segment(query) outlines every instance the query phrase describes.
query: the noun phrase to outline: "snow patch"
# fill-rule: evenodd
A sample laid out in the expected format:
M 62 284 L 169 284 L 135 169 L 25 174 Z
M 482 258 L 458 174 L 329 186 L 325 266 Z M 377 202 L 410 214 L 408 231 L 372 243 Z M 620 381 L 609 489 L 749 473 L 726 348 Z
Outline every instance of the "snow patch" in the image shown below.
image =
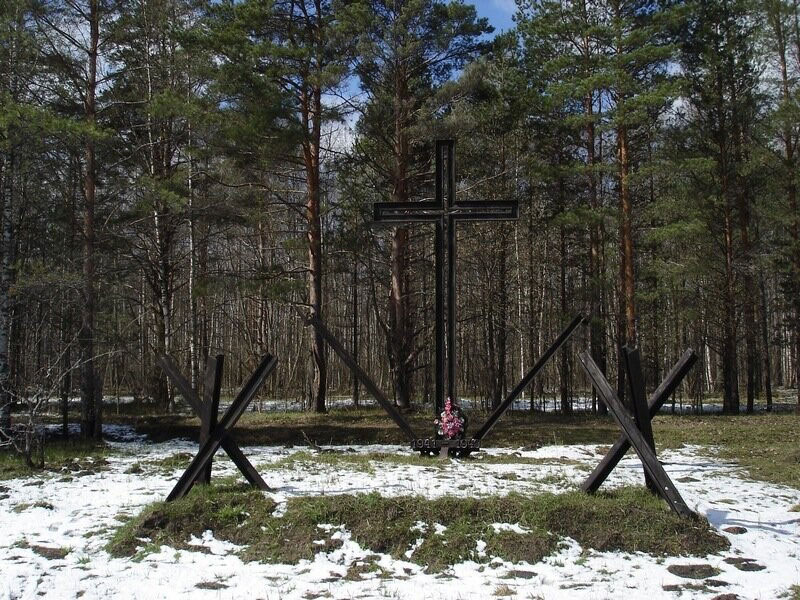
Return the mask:
M 105 426 L 121 454 L 108 457 L 103 469 L 80 477 L 52 473 L 1 482 L 0 517 L 0 600 L 44 597 L 57 600 L 77 597 L 157 599 L 168 597 L 298 599 L 329 594 L 332 598 L 486 599 L 500 586 L 512 584 L 517 598 L 544 596 L 547 600 L 617 597 L 677 598 L 676 593 L 663 587 L 697 582 L 670 573 L 669 566 L 705 563 L 722 571 L 714 578 L 729 585 L 707 591 L 684 590 L 679 597 L 711 598 L 725 592 L 752 600 L 774 598 L 800 581 L 800 518 L 790 509 L 800 503 L 800 490 L 750 480 L 739 466 L 713 458 L 714 449 L 692 446 L 660 452 L 660 458 L 689 506 L 701 513 L 732 542 L 730 550 L 715 556 L 659 558 L 640 553 L 586 551 L 574 540 L 563 540 L 557 552 L 532 566 L 495 559 L 488 565 L 469 561 L 453 566 L 443 577 L 428 573 L 424 567 L 361 547 L 340 524 L 320 525 L 320 532 L 342 542 L 341 546 L 296 565 L 244 563 L 236 554 L 240 547 L 214 538 L 210 530 L 188 541 L 197 551 L 163 547 L 139 560 L 112 558 L 104 549 L 120 518 L 137 514 L 145 504 L 166 498 L 176 479 L 146 465 L 181 452 L 196 453 L 197 443 L 187 440 L 147 444 L 128 427 Z M 284 514 L 288 499 L 322 493 L 329 495 L 377 492 L 388 497 L 411 494 L 430 499 L 446 496 L 481 497 L 511 493 L 534 494 L 578 486 L 600 459 L 604 445 L 577 445 L 519 449 L 488 449 L 488 456 L 535 458 L 544 464 L 513 463 L 514 478 L 503 478 L 510 465 L 445 461 L 432 466 L 385 463 L 369 473 L 313 462 L 262 473 L 275 491 L 264 494 L 277 502 L 277 514 Z M 603 487 L 639 484 L 643 481 L 641 464 L 634 455 L 627 455 Z M 304 448 L 250 447 L 243 449 L 254 464 L 273 463 Z M 359 453 L 408 453 L 399 444 L 334 447 Z M 351 565 L 372 561 L 391 579 L 371 575 L 346 577 Z M 405 554 L 410 559 L 426 533 L 444 533 L 443 525 L 418 522 L 411 528 L 421 534 Z M 239 474 L 236 468 L 221 452 L 214 460 L 214 478 Z M 67 550 L 64 558 L 44 558 L 34 547 Z M 494 531 L 526 532 L 519 524 L 492 523 Z M 729 559 L 750 559 L 763 570 L 742 570 Z M 485 557 L 486 543 L 480 540 L 475 547 L 477 557 Z M 144 467 L 140 473 L 126 473 L 135 462 Z M 219 589 L 196 588 L 213 581 Z M 38 502 L 52 505 L 52 509 L 31 506 Z

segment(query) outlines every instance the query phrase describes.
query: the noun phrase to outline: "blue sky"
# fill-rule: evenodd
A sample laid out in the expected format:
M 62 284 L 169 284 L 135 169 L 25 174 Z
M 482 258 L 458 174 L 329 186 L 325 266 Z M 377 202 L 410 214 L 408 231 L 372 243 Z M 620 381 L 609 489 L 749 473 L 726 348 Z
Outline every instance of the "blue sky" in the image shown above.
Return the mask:
M 513 27 L 512 17 L 516 10 L 516 5 L 515 0 L 472 0 L 471 4 L 474 4 L 479 15 L 488 18 L 496 33 L 509 29 Z M 469 2 L 469 0 L 464 1 Z

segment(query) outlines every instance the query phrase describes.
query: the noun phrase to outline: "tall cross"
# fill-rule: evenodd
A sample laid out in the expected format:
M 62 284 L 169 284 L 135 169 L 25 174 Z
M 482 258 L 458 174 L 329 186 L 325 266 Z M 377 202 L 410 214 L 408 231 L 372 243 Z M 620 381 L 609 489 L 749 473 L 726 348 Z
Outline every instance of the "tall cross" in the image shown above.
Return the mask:
M 374 218 L 376 222 L 401 224 L 412 223 L 433 223 L 435 227 L 435 331 L 436 353 L 436 393 L 434 403 L 434 414 L 438 416 L 444 408 L 445 398 L 456 400 L 456 234 L 455 225 L 457 221 L 483 221 L 514 220 L 518 218 L 518 201 L 456 201 L 454 152 L 455 142 L 451 140 L 437 140 L 435 144 L 435 201 L 395 202 L 380 202 L 374 204 Z M 447 282 L 447 293 L 445 299 L 444 286 L 445 278 Z

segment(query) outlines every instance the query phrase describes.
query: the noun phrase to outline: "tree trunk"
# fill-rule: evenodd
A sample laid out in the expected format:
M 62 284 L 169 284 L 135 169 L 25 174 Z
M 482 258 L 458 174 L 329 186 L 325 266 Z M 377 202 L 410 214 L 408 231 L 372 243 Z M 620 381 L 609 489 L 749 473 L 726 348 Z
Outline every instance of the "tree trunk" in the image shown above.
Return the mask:
M 308 277 L 309 304 L 312 314 L 322 319 L 323 287 L 322 235 L 320 209 L 321 205 L 320 172 L 320 149 L 322 112 L 321 99 L 321 89 L 317 86 L 312 86 L 310 96 L 303 96 L 303 120 L 310 137 L 304 144 L 304 161 L 307 178 L 307 195 L 306 212 L 309 272 Z M 327 372 L 326 349 L 324 340 L 315 328 L 310 328 L 312 361 L 314 366 L 314 373 L 310 399 L 314 411 L 320 413 L 326 412 Z
M 570 414 L 572 410 L 569 394 L 569 362 L 568 345 L 564 345 L 560 351 L 560 367 L 559 371 L 560 379 L 559 387 L 560 393 L 560 406 L 562 414 Z M 559 285 L 560 291 L 560 315 L 563 317 L 567 312 L 567 308 L 566 263 L 566 237 L 564 227 L 560 226 L 560 247 L 561 253 Z
M 593 96 L 590 92 L 584 99 L 584 109 L 587 116 L 586 135 L 589 200 L 592 221 L 589 226 L 589 249 L 590 307 L 590 350 L 593 358 L 605 375 L 607 363 L 603 303 L 604 293 L 602 259 L 603 230 L 602 217 L 599 212 L 600 207 L 597 190 L 597 176 L 595 170 L 597 159 L 595 149 L 596 132 L 593 117 Z M 597 394 L 592 386 L 593 404 L 600 414 L 607 414 L 607 408 L 602 401 L 597 402 Z
M 13 322 L 13 316 L 10 298 L 10 290 L 13 277 L 14 253 L 13 224 L 13 211 L 19 204 L 17 196 L 19 192 L 20 158 L 16 147 L 21 141 L 13 126 L 9 126 L 7 132 L 8 152 L 0 163 L 0 200 L 2 204 L 0 211 L 0 442 L 9 438 L 11 427 L 11 405 L 13 401 L 11 374 L 11 358 L 9 353 Z M 18 9 L 9 42 L 7 70 L 9 95 L 15 101 L 19 100 L 18 90 L 19 86 L 17 78 L 19 43 L 15 33 L 21 32 L 24 25 L 22 9 Z
M 620 126 L 617 131 L 618 139 L 619 169 L 620 234 L 621 256 L 621 277 L 622 301 L 624 302 L 625 330 L 625 343 L 634 348 L 638 344 L 636 325 L 634 263 L 634 252 L 632 228 L 632 206 L 629 177 L 630 171 L 630 160 L 628 144 L 627 130 L 624 126 Z
M 770 346 L 768 333 L 769 311 L 763 273 L 759 274 L 759 281 L 761 304 L 760 317 L 761 315 L 761 331 L 763 351 L 763 377 L 766 400 L 766 411 L 771 413 L 773 405 L 771 374 Z
M 352 284 L 352 355 L 356 363 L 358 363 L 359 349 L 359 304 L 358 288 L 359 282 L 357 257 L 354 252 L 353 259 Z M 360 387 L 358 379 L 353 372 L 352 377 L 352 398 L 354 406 L 358 407 L 359 403 Z
M 559 231 L 560 253 L 560 275 L 559 279 L 560 297 L 560 315 L 562 319 L 567 313 L 568 304 L 567 297 L 567 251 L 565 226 L 561 225 Z M 560 406 L 562 414 L 570 414 L 572 410 L 569 391 L 569 346 L 565 344 L 560 351 L 560 374 Z M 565 183 L 563 177 L 558 177 L 558 186 L 559 204 L 564 211 L 566 204 Z
M 69 411 L 69 400 L 72 389 L 72 376 L 71 353 L 72 346 L 68 338 L 68 333 L 70 329 L 69 318 L 66 314 L 62 317 L 61 324 L 61 334 L 62 352 L 61 363 L 62 379 L 60 389 L 61 398 L 62 426 L 62 434 L 65 440 L 68 438 Z
M 499 293 L 498 304 L 497 338 L 496 346 L 497 356 L 497 365 L 493 384 L 494 396 L 492 400 L 493 408 L 499 406 L 505 396 L 506 380 L 507 347 L 508 327 L 508 270 L 507 266 L 508 258 L 508 230 L 503 226 L 499 236 L 499 279 L 497 288 Z M 501 173 L 506 173 L 507 168 L 506 151 L 506 141 L 504 136 L 501 140 L 501 163 L 500 167 Z M 507 176 L 503 174 L 502 187 L 502 192 L 505 197 L 508 193 Z
M 743 275 L 744 289 L 743 316 L 745 332 L 745 358 L 747 401 L 747 413 L 752 414 L 754 409 L 755 387 L 755 376 L 757 364 L 756 335 L 756 324 L 755 305 L 756 291 L 752 273 L 752 254 L 749 227 L 749 201 L 745 196 L 744 188 L 740 185 L 738 195 L 740 199 L 739 213 L 740 221 L 740 233 L 743 255 L 742 259 L 744 271 Z
M 741 255 L 737 261 L 741 266 L 744 296 L 743 301 L 743 322 L 745 338 L 746 410 L 748 414 L 752 414 L 754 409 L 755 389 L 755 379 L 757 363 L 756 338 L 757 340 L 755 308 L 756 290 L 753 275 L 754 268 L 753 264 L 751 234 L 751 218 L 749 188 L 747 182 L 741 179 L 737 174 L 733 176 L 736 183 L 736 198 L 741 246 Z M 737 164 L 745 164 L 747 160 L 745 134 L 747 127 L 747 123 L 742 122 L 741 117 L 737 115 L 733 134 L 734 138 L 733 147 Z M 732 92 L 732 101 L 735 106 L 737 96 L 735 88 Z
M 740 405 L 738 385 L 738 361 L 736 339 L 736 316 L 735 312 L 736 300 L 735 274 L 734 258 L 732 213 L 728 187 L 725 182 L 727 176 L 723 175 L 723 188 L 722 192 L 725 196 L 726 208 L 724 218 L 725 256 L 725 288 L 724 299 L 722 368 L 723 366 L 723 412 L 727 414 L 738 414 Z
M 197 390 L 199 373 L 198 348 L 198 306 L 196 288 L 196 273 L 197 269 L 196 250 L 196 228 L 194 206 L 194 164 L 191 152 L 192 134 L 191 122 L 188 122 L 188 134 L 189 156 L 188 167 L 189 171 L 187 180 L 188 194 L 188 226 L 189 260 L 188 287 L 190 315 L 189 347 L 190 377 L 192 387 Z
M 486 383 L 487 395 L 492 408 L 498 405 L 499 401 L 495 405 L 495 399 L 500 397 L 495 387 L 498 379 L 497 374 L 496 343 L 495 326 L 495 307 L 493 291 L 496 287 L 494 280 L 494 266 L 491 262 L 487 262 L 485 278 L 486 285 L 484 287 L 485 291 L 482 295 L 482 319 L 485 324 L 485 334 L 487 357 L 487 379 Z
M 498 289 L 499 296 L 498 301 L 497 339 L 496 346 L 497 358 L 497 364 L 493 386 L 494 396 L 492 400 L 493 409 L 501 403 L 505 393 L 507 350 L 507 329 L 508 307 L 507 276 L 507 233 L 505 228 L 500 236 L 499 276 Z
M 9 350 L 12 324 L 12 316 L 10 300 L 10 289 L 13 265 L 12 211 L 16 201 L 18 166 L 18 155 L 13 149 L 8 156 L 2 173 L 3 179 L 2 210 L 0 214 L 2 221 L 0 228 L 0 441 L 10 437 L 11 425 L 11 405 L 13 398 L 11 391 Z
M 389 354 L 396 404 L 404 409 L 410 407 L 411 383 L 409 358 L 411 342 L 410 338 L 409 311 L 408 236 L 408 228 L 399 227 L 394 230 L 391 246 L 391 286 L 389 306 L 389 327 L 390 333 Z
M 534 237 L 532 233 L 534 229 L 534 213 L 533 198 L 531 194 L 528 208 L 527 231 L 527 275 L 528 304 L 527 335 L 530 360 L 532 364 L 538 359 L 537 355 L 538 347 L 537 341 L 539 333 L 536 325 L 538 313 L 537 295 L 533 292 L 536 288 L 534 280 L 535 269 L 534 252 Z M 532 412 L 535 408 L 535 399 L 537 395 L 537 385 L 541 385 L 542 377 L 538 377 L 530 391 L 530 400 L 529 407 Z
M 782 132 L 786 178 L 785 186 L 790 212 L 790 234 L 792 238 L 790 261 L 791 267 L 789 292 L 792 296 L 794 317 L 792 324 L 792 335 L 797 356 L 800 356 L 800 212 L 798 212 L 797 191 L 796 141 L 793 132 L 793 123 L 787 123 Z M 781 74 L 781 103 L 792 103 L 787 64 L 787 37 L 781 14 L 782 3 L 775 3 L 774 10 L 770 15 L 777 47 Z M 798 17 L 798 1 L 793 1 L 793 29 L 796 60 L 800 57 L 800 21 Z M 800 412 L 800 376 L 796 388 L 797 412 Z
M 81 326 L 78 337 L 81 368 L 81 436 L 100 438 L 102 402 L 97 403 L 97 378 L 95 366 L 95 319 L 96 305 L 95 256 L 95 207 L 96 175 L 95 144 L 92 133 L 88 133 L 85 142 L 84 206 L 83 225 L 83 304 L 81 308 Z M 96 118 L 96 98 L 99 31 L 99 0 L 89 0 L 89 44 L 84 110 L 86 124 L 90 130 L 94 129 Z
M 389 354 L 396 404 L 404 409 L 410 407 L 412 391 L 412 334 L 409 265 L 409 234 L 407 228 L 399 227 L 394 230 L 391 243 L 391 288 L 389 300 Z M 395 75 L 394 96 L 394 168 L 390 175 L 392 186 L 392 201 L 405 202 L 409 200 L 408 183 L 408 171 L 411 158 L 409 134 L 407 130 L 410 120 L 409 110 L 410 102 L 410 93 L 408 87 L 408 76 L 403 66 L 397 66 Z

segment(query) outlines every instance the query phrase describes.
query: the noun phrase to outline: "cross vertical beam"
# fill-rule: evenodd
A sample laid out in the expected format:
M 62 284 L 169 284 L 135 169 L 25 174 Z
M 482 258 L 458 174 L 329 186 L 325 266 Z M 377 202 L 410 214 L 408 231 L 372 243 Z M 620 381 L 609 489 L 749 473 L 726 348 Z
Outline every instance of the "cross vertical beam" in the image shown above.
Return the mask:
M 435 394 L 433 404 L 434 415 L 438 417 L 444 406 L 446 380 L 450 382 L 446 372 L 445 363 L 446 343 L 445 339 L 447 324 L 445 317 L 444 269 L 445 261 L 445 236 L 447 232 L 447 220 L 445 216 L 445 211 L 443 171 L 443 147 L 446 143 L 440 139 L 435 141 L 435 204 L 443 209 L 441 214 L 435 221 L 435 315 L 434 325 L 435 339 Z
M 446 257 L 447 279 L 447 318 L 446 322 L 447 334 L 447 397 L 457 402 L 456 377 L 457 370 L 456 333 L 456 238 L 455 219 L 450 216 L 450 210 L 455 206 L 455 181 L 454 140 L 440 140 L 436 142 L 437 155 L 446 155 L 447 168 L 443 174 L 440 168 L 437 173 L 437 178 L 444 178 L 448 187 L 442 199 L 444 210 L 442 219 L 447 233 L 447 250 Z M 440 398 L 441 404 L 435 408 L 435 415 L 439 415 L 444 408 L 444 399 Z
M 456 295 L 456 266 L 457 248 L 456 221 L 481 221 L 516 220 L 518 216 L 518 203 L 514 201 L 484 201 L 480 200 L 460 201 L 456 200 L 455 144 L 454 140 L 437 140 L 435 144 L 435 197 L 433 201 L 428 200 L 416 202 L 380 202 L 374 204 L 374 222 L 392 224 L 429 223 L 434 225 L 435 235 L 435 342 L 436 349 L 435 366 L 435 387 L 434 412 L 436 416 L 442 411 L 447 397 L 457 400 Z

